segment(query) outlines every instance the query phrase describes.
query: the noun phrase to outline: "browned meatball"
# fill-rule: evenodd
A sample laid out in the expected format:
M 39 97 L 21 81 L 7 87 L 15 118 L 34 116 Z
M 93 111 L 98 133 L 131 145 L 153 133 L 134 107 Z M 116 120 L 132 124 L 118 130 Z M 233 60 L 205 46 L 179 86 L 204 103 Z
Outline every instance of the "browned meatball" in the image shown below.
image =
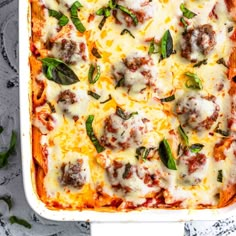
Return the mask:
M 60 182 L 62 186 L 71 186 L 75 188 L 80 188 L 85 184 L 86 180 L 86 175 L 83 173 L 84 171 L 82 167 L 83 163 L 83 160 L 76 160 L 78 161 L 74 164 L 70 163 L 70 162 L 66 164 L 64 163 L 62 164 L 61 169 L 61 175 Z
M 215 32 L 210 24 L 205 24 L 193 29 L 189 29 L 188 31 L 183 34 L 183 40 L 181 46 L 181 56 L 193 62 L 197 61 L 198 59 L 198 55 L 196 55 L 200 52 L 205 56 L 213 49 L 216 44 L 216 38 L 215 40 L 216 35 Z
M 219 107 L 216 102 L 216 97 L 212 95 L 205 96 L 195 93 L 190 93 L 186 95 L 185 95 L 177 102 L 176 107 L 176 113 L 178 114 L 180 121 L 183 126 L 188 126 L 193 129 L 195 130 L 210 129 L 213 124 L 217 119 L 219 114 Z

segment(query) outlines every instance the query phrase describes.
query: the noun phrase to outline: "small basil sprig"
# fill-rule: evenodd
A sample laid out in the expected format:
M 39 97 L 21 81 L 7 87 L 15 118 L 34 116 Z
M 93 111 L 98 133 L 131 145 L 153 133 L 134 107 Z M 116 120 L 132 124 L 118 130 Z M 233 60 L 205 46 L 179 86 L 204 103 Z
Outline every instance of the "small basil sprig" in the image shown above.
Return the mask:
M 169 30 L 167 30 L 164 34 L 162 38 L 160 43 L 161 47 L 161 55 L 162 59 L 168 58 L 173 52 L 173 40 L 171 34 Z
M 156 48 L 157 46 L 153 38 L 152 41 L 150 43 L 148 53 L 149 55 L 158 53 L 158 49 Z
M 5 165 L 6 167 L 7 161 L 10 155 L 14 152 L 16 144 L 17 136 L 16 132 L 14 131 L 12 131 L 11 138 L 8 150 L 1 152 L 0 153 L 0 168 L 4 167 Z
M 147 148 L 143 146 L 140 147 L 139 146 L 136 150 L 136 154 L 135 157 L 139 160 L 146 160 L 151 150 L 155 149 L 153 148 Z
M 169 169 L 173 170 L 177 170 L 175 160 L 173 154 L 172 154 L 170 146 L 167 140 L 165 139 L 163 139 L 160 143 L 158 150 L 159 155 L 161 160 L 165 166 Z
M 221 183 L 223 182 L 223 172 L 224 171 L 220 170 L 219 169 L 217 177 L 217 181 Z
M 78 82 L 79 80 L 77 76 L 69 66 L 67 65 L 62 61 L 58 59 L 52 58 L 44 58 L 39 60 L 43 63 L 43 72 L 47 79 L 51 80 L 58 84 L 65 85 L 70 85 Z
M 4 196 L 0 196 L 0 202 L 2 200 L 3 201 L 8 205 L 9 211 L 11 209 L 13 204 L 12 203 L 12 199 L 10 195 L 2 195 Z
M 189 18 L 187 19 L 191 19 L 197 15 L 197 14 L 193 12 L 186 8 L 184 4 L 183 3 L 180 5 L 180 9 L 182 12 L 184 17 Z
M 31 224 L 26 221 L 26 220 L 19 218 L 15 216 L 11 216 L 9 219 L 10 223 L 13 224 L 15 223 L 23 226 L 30 229 L 31 228 Z
M 201 151 L 204 146 L 205 145 L 198 143 L 194 143 L 196 144 L 191 144 L 193 145 L 189 146 L 189 150 L 193 153 L 197 153 Z
M 88 74 L 89 83 L 91 84 L 95 84 L 99 79 L 101 74 L 100 67 L 99 65 L 96 65 L 96 67 L 92 64 L 91 63 Z M 95 76 L 94 74 L 96 69 L 97 72 Z
M 165 98 L 160 99 L 161 102 L 170 102 L 175 100 L 175 95 L 174 94 L 170 96 Z
M 75 1 L 72 5 L 70 10 L 71 18 L 72 21 L 74 25 L 79 32 L 83 33 L 87 30 L 86 29 L 82 23 L 78 16 L 78 10 L 82 7 L 84 6 L 78 1 Z
M 188 24 L 183 16 L 182 18 L 181 16 L 180 21 L 183 25 L 186 32 L 188 25 Z
M 94 92 L 90 91 L 88 91 L 88 95 L 89 95 L 96 99 L 97 101 L 101 96 Z
M 132 38 L 136 38 L 135 37 L 128 29 L 123 29 L 120 34 L 123 35 L 128 33 Z
M 57 19 L 60 26 L 64 26 L 68 24 L 69 20 L 69 18 L 65 15 L 60 12 L 50 9 L 48 9 L 49 15 L 49 16 L 53 17 Z
M 184 142 L 186 146 L 187 145 L 188 147 L 189 143 L 189 139 L 187 135 L 181 125 L 178 127 L 178 131 L 180 135 L 180 136 Z
M 190 78 L 186 81 L 185 86 L 188 88 L 198 90 L 202 90 L 203 88 L 201 79 L 195 74 L 190 72 L 186 72 L 185 75 Z
M 139 25 L 138 24 L 138 19 L 136 15 L 132 13 L 129 9 L 123 6 L 119 5 L 117 5 L 117 8 L 121 10 L 121 11 L 125 13 L 131 17 L 135 26 Z
M 137 113 L 139 112 L 133 112 L 129 114 L 126 113 L 121 107 L 117 106 L 116 109 L 116 115 L 125 120 L 127 120 L 134 116 L 135 115 L 139 114 Z
M 105 150 L 105 149 L 99 142 L 99 141 L 95 135 L 93 129 L 92 124 L 94 119 L 94 115 L 89 115 L 89 116 L 86 121 L 86 132 L 97 151 L 99 153 Z

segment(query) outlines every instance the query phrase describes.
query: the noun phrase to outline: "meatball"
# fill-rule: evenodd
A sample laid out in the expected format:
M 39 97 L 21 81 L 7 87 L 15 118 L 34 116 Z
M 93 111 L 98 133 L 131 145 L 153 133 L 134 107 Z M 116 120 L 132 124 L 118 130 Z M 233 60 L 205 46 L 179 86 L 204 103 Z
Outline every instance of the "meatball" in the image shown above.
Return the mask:
M 61 167 L 61 175 L 60 182 L 62 186 L 71 186 L 75 188 L 80 188 L 85 184 L 86 180 L 86 176 L 85 169 L 83 169 L 83 160 L 79 159 L 76 163 L 73 164 L 69 162 L 70 163 L 63 163 Z
M 157 70 L 155 66 L 151 57 L 144 55 L 135 54 L 131 56 L 126 58 L 115 67 L 113 73 L 116 80 L 119 81 L 124 78 L 123 87 L 127 87 L 128 91 L 132 91 L 133 92 L 138 93 L 144 90 L 147 86 L 151 87 L 151 86 L 155 88 L 156 86 Z
M 101 138 L 101 142 L 103 145 L 108 147 L 112 149 L 120 149 L 124 150 L 132 146 L 137 146 L 141 144 L 142 140 L 142 136 L 147 132 L 149 128 L 148 125 L 149 121 L 147 119 L 143 118 L 142 118 L 138 115 L 134 115 L 128 119 L 124 119 L 120 117 L 117 113 L 110 115 L 105 121 L 104 132 Z
M 189 29 L 188 31 L 183 34 L 183 40 L 181 46 L 181 56 L 193 62 L 195 62 L 199 59 L 198 56 L 199 52 L 205 56 L 210 53 L 210 52 L 214 47 L 216 44 L 216 34 L 211 25 L 207 24 L 205 24 L 193 29 Z
M 178 114 L 180 121 L 183 126 L 188 126 L 194 130 L 198 130 L 199 131 L 205 129 L 209 130 L 217 119 L 219 114 L 219 105 L 217 105 L 216 101 L 216 97 L 212 95 L 205 96 L 197 93 L 189 93 L 181 98 L 177 103 L 176 106 L 176 113 Z
M 147 21 L 148 19 L 152 18 L 154 13 L 153 4 L 151 1 L 147 0 L 135 0 L 137 1 L 129 0 L 118 0 L 116 4 L 121 5 L 125 7 L 132 13 L 135 15 L 138 21 L 138 23 L 143 23 Z M 126 13 L 122 11 L 116 10 L 114 11 L 113 12 L 113 16 L 114 15 L 118 24 L 125 24 L 129 27 L 131 26 L 135 26 L 135 24 L 132 18 Z

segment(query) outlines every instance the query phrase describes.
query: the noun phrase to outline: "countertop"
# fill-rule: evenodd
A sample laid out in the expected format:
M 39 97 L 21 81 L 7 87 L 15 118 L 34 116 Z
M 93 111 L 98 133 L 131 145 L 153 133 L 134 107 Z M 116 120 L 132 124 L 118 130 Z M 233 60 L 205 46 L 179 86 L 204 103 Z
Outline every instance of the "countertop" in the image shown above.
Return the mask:
M 0 212 L 3 214 L 0 217 L 0 236 L 75 236 L 86 236 L 90 235 L 90 227 L 89 223 L 83 222 L 56 222 L 43 219 L 31 210 L 25 199 L 22 180 L 21 159 L 20 151 L 19 128 L 19 105 L 18 92 L 20 80 L 25 78 L 19 78 L 18 67 L 18 0 L 0 0 L 0 126 L 4 126 L 4 130 L 0 137 L 0 151 L 4 150 L 4 147 L 8 146 L 12 130 L 16 130 L 18 137 L 16 151 L 9 159 L 8 165 L 0 170 L 0 196 L 7 194 L 11 196 L 13 200 L 13 206 L 9 212 L 7 205 L 4 201 L 0 201 Z M 236 235 L 236 215 L 229 218 L 217 221 L 211 221 L 189 222 L 185 223 L 185 236 L 215 236 Z M 9 217 L 13 215 L 25 219 L 33 226 L 30 230 L 20 225 L 9 223 Z

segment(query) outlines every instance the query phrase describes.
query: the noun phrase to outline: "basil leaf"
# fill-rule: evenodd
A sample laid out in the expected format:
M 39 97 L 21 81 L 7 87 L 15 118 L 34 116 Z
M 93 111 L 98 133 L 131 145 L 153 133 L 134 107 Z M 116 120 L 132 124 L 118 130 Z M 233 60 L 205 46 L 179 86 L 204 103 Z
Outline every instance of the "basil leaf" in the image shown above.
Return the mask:
M 181 16 L 180 21 L 183 25 L 186 32 L 188 25 L 188 24 L 183 16 L 182 18 Z
M 12 199 L 10 195 L 3 195 L 5 196 L 0 196 L 0 200 L 4 201 L 8 206 L 9 210 L 12 208 Z
M 119 87 L 124 86 L 125 78 L 121 78 L 117 83 L 115 87 L 115 89 Z
M 70 85 L 78 82 L 79 80 L 77 76 L 70 67 L 66 65 L 63 61 L 53 58 L 44 58 L 39 60 L 43 63 L 43 72 L 47 79 L 51 80 L 58 84 L 65 85 Z
M 121 118 L 125 120 L 127 120 L 131 118 L 133 116 L 138 114 L 138 112 L 133 112 L 129 114 L 125 113 L 125 112 L 121 107 L 117 106 L 116 109 L 116 115 L 117 115 Z
M 219 169 L 217 177 L 217 181 L 221 183 L 223 182 L 223 172 L 224 171 L 220 170 Z
M 108 6 L 109 4 L 110 9 L 112 9 L 116 8 L 117 5 L 115 0 L 109 0 Z
M 127 33 L 133 38 L 135 38 L 135 36 L 127 29 L 123 29 L 121 33 L 121 35 L 123 35 Z
M 201 151 L 204 146 L 203 144 L 197 143 L 196 144 L 192 144 L 189 148 L 189 150 L 193 153 L 197 153 Z
M 207 59 L 203 59 L 205 60 L 200 61 L 192 66 L 194 67 L 198 67 L 198 68 L 202 65 L 206 65 L 207 63 Z
M 88 95 L 89 95 L 96 99 L 97 101 L 101 96 L 94 92 L 90 91 L 88 91 Z
M 160 99 L 161 102 L 170 102 L 175 100 L 175 95 L 174 94 L 170 96 L 165 98 Z
M 104 101 L 100 102 L 100 104 L 104 104 L 113 99 L 112 98 L 111 94 L 110 93 L 108 98 L 109 99 L 107 99 Z
M 0 168 L 4 167 L 7 163 L 7 160 L 9 157 L 14 151 L 16 143 L 17 137 L 17 135 L 15 131 L 12 131 L 11 138 L 8 150 L 6 151 L 0 152 Z
M 95 147 L 98 153 L 99 153 L 105 150 L 105 149 L 99 142 L 99 141 L 95 135 L 93 129 L 92 124 L 94 119 L 94 115 L 89 115 L 88 119 L 86 121 L 86 130 L 87 134 L 89 137 L 91 141 Z
M 149 55 L 158 53 L 158 50 L 156 50 L 155 45 L 154 38 L 150 43 L 148 53 Z
M 124 179 L 128 178 L 130 173 L 131 167 L 132 167 L 130 163 L 128 163 L 125 165 L 125 169 L 123 175 L 122 174 L 123 179 Z
M 123 6 L 119 5 L 116 6 L 116 7 L 121 10 L 121 11 L 125 13 L 131 17 L 135 26 L 139 25 L 138 24 L 138 20 L 137 16 L 130 11 L 130 10 Z
M 94 47 L 93 46 L 91 53 L 92 51 L 92 55 L 99 59 L 99 58 L 103 58 L 102 57 L 98 51 L 98 49 Z
M 217 64 L 221 64 L 225 66 L 227 69 L 228 67 L 224 59 L 225 58 L 221 58 L 216 61 Z
M 31 228 L 31 224 L 29 224 L 26 220 L 19 218 L 15 216 L 11 216 L 9 219 L 10 223 L 12 224 L 16 223 L 30 229 Z
M 62 26 L 68 25 L 66 24 L 69 22 L 69 18 L 60 12 L 54 11 L 56 10 L 48 9 L 49 13 L 49 16 L 51 16 L 55 18 L 59 21 L 59 25 Z
M 153 150 L 153 148 L 147 148 L 143 146 L 139 147 L 136 149 L 136 155 L 135 157 L 140 160 L 140 159 L 142 160 L 146 160 L 151 150 Z
M 2 128 L 4 127 L 0 126 L 0 135 L 2 133 L 4 129 Z
M 167 58 L 173 53 L 173 40 L 169 30 L 167 30 L 164 34 L 164 35 L 161 40 L 161 53 L 162 59 Z
M 78 16 L 78 12 L 79 8 L 83 7 L 81 3 L 77 1 L 75 1 L 72 5 L 70 10 L 71 18 L 72 21 L 74 25 L 79 32 L 83 33 L 87 30 L 86 29 L 80 20 Z
M 165 166 L 169 169 L 173 170 L 177 170 L 175 160 L 171 151 L 171 149 L 167 140 L 165 139 L 161 141 L 159 147 L 158 152 L 161 160 Z
M 195 74 L 190 72 L 187 72 L 184 74 L 190 78 L 186 81 L 185 86 L 188 88 L 199 90 L 203 89 L 202 82 L 199 77 Z
M 197 14 L 191 11 L 185 7 L 183 3 L 180 5 L 180 9 L 183 13 L 183 16 L 189 19 L 190 19 L 196 16 Z
M 101 16 L 103 16 L 105 13 L 105 7 L 104 7 L 100 8 L 100 9 L 96 11 L 96 15 Z
M 95 84 L 99 79 L 101 74 L 100 70 L 100 66 L 98 64 L 96 67 L 92 64 L 91 63 L 88 74 L 89 83 L 91 84 Z M 97 70 L 97 74 L 94 76 L 95 69 Z
M 188 146 L 189 144 L 189 140 L 187 135 L 181 125 L 178 127 L 178 131 L 181 137 L 185 144 L 186 145 Z

